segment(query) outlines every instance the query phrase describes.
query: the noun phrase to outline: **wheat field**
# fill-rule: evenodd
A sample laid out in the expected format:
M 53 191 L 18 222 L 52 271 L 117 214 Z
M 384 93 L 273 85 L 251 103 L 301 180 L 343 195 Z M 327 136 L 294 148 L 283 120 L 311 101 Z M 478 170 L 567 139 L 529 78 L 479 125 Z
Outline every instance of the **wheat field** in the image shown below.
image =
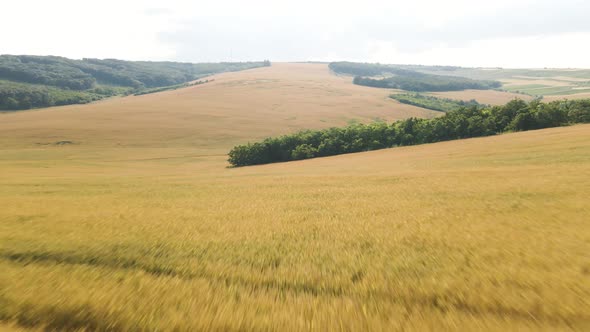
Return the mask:
M 213 83 L 165 93 L 103 101 L 95 104 L 0 115 L 0 319 L 5 329 L 88 330 L 197 330 L 220 331 L 245 330 L 371 330 L 378 331 L 407 330 L 586 330 L 590 328 L 590 237 L 588 197 L 590 190 L 590 124 L 252 167 L 228 168 L 225 153 L 233 144 L 303 128 L 346 124 L 348 120 L 371 121 L 376 117 L 390 120 L 410 116 L 436 116 L 434 112 L 399 104 L 387 98 L 387 91 L 353 86 L 347 79 L 330 75 L 324 65 L 286 64 L 261 69 L 218 75 Z
M 389 97 L 390 90 L 363 87 L 351 84 L 352 78 L 330 75 L 327 65 L 315 64 L 276 64 L 270 67 L 220 74 L 209 78 L 212 82 L 182 89 L 152 94 L 105 100 L 87 105 L 75 105 L 1 115 L 0 129 L 0 147 L 28 148 L 62 140 L 68 140 L 86 147 L 127 147 L 170 148 L 189 147 L 194 150 L 215 150 L 223 154 L 235 144 L 248 140 L 302 130 L 345 125 L 351 121 L 366 122 L 381 120 L 389 121 L 411 117 L 433 117 L 441 113 L 401 104 Z
M 576 94 L 556 96 L 545 96 L 542 101 L 551 101 L 567 99 L 573 100 L 578 99 L 589 99 L 590 97 L 590 93 L 576 93 Z

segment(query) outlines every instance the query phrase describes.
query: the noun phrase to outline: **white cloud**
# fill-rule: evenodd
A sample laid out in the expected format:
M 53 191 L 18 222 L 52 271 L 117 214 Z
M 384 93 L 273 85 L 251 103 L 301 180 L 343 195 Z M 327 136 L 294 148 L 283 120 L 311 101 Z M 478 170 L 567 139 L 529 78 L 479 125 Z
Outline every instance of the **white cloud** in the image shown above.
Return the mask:
M 3 5 L 4 16 L 0 23 L 0 31 L 3 31 L 0 53 L 23 54 L 60 55 L 76 58 L 89 57 L 110 57 L 132 59 L 162 59 L 174 57 L 175 52 L 159 40 L 159 33 L 168 27 L 162 19 L 150 17 L 142 11 L 116 1 L 91 2 L 73 1 L 35 1 L 25 0 Z
M 139 0 L 125 1 L 106 0 L 97 2 L 59 0 L 51 1 L 20 0 L 3 4 L 4 14 L 0 27 L 3 32 L 0 53 L 23 54 L 49 54 L 73 57 L 110 57 L 127 59 L 201 61 L 256 60 L 268 58 L 274 61 L 329 60 L 342 59 L 399 63 L 445 64 L 471 66 L 540 67 L 590 67 L 587 42 L 590 32 L 590 2 L 582 0 L 523 0 L 519 1 L 429 0 L 402 1 L 380 0 L 350 1 L 323 0 L 277 1 L 262 0 L 240 1 Z
M 469 66 L 476 67 L 533 68 L 556 67 L 589 68 L 588 55 L 590 51 L 590 44 L 579 41 L 590 40 L 590 32 L 583 33 L 568 33 L 555 35 L 477 40 L 463 47 L 452 47 L 442 44 L 421 52 L 411 53 L 400 52 L 394 43 L 382 42 L 371 43 L 367 51 L 368 61 L 386 63 Z

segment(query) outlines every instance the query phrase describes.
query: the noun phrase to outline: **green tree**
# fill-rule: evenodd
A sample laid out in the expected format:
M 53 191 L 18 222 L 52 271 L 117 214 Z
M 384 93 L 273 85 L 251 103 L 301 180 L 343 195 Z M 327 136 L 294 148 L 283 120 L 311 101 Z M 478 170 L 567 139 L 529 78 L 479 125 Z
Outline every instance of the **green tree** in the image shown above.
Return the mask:
M 313 147 L 309 144 L 304 144 L 297 146 L 292 152 L 292 159 L 296 160 L 307 159 L 315 157 L 318 151 L 317 149 Z

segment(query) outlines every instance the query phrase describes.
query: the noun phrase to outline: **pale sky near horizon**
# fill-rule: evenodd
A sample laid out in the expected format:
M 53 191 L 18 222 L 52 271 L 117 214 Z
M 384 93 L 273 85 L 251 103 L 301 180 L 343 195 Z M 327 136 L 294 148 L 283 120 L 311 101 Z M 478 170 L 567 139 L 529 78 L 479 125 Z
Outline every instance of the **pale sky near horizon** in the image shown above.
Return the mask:
M 566 68 L 590 68 L 590 0 L 497 0 L 493 1 L 465 0 L 415 0 L 411 1 L 383 0 L 348 1 L 326 0 L 273 1 L 263 0 L 238 1 L 138 0 L 125 1 L 19 0 L 2 4 L 0 54 L 58 55 L 73 58 L 114 58 L 132 60 L 161 60 L 195 62 L 240 61 L 268 59 L 272 61 L 329 61 L 344 60 L 382 63 L 527 68 L 557 67 Z

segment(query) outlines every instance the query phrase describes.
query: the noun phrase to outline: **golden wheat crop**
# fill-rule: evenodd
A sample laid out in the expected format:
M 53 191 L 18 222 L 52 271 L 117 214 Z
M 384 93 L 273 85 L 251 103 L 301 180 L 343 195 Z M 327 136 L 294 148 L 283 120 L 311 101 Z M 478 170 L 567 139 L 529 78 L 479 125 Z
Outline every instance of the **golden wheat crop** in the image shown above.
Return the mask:
M 298 73 L 283 66 L 221 75 L 214 83 L 230 89 L 214 98 L 198 89 L 214 89 L 205 85 L 160 94 L 106 101 L 91 105 L 19 113 L 0 117 L 0 318 L 7 327 L 27 327 L 60 330 L 384 330 L 579 330 L 590 329 L 590 234 L 588 198 L 590 191 L 590 125 L 584 125 L 378 151 L 256 167 L 227 168 L 224 152 L 234 143 L 304 126 L 323 127 L 357 116 L 368 121 L 375 116 L 393 118 L 419 114 L 431 116 L 430 112 L 397 104 L 367 88 L 349 87 L 317 66 L 308 75 L 326 78 L 323 90 L 337 95 L 325 109 L 303 101 L 296 108 L 290 93 L 321 84 L 323 79 L 285 78 L 286 73 Z M 276 77 L 277 91 L 258 107 L 254 96 L 269 83 L 249 83 L 262 77 Z M 239 115 L 239 104 L 221 105 L 223 98 L 234 98 L 239 91 L 244 94 L 247 115 Z M 293 126 L 281 128 L 289 115 L 301 120 Z M 366 114 L 355 108 L 354 99 L 367 103 Z M 71 139 L 72 145 L 52 143 Z M 240 75 L 251 77 L 238 85 Z M 285 119 L 276 117 L 284 107 Z

